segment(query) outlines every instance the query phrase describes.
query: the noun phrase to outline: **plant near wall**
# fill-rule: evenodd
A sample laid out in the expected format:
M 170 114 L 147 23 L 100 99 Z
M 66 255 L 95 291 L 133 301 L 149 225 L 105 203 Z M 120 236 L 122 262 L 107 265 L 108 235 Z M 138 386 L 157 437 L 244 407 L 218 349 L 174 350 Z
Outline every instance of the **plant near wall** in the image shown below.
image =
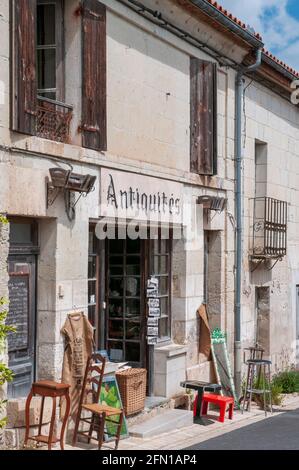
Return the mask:
M 0 355 L 4 353 L 6 348 L 6 344 L 7 334 L 10 332 L 15 332 L 16 330 L 14 327 L 6 325 L 5 322 L 8 312 L 4 307 L 7 303 L 7 300 L 3 298 L 0 298 Z M 4 384 L 13 380 L 13 375 L 12 371 L 8 368 L 6 364 L 0 361 L 0 387 L 4 385 Z M 0 413 L 2 413 L 6 404 L 6 400 L 0 398 Z M 6 423 L 6 417 L 0 419 L 0 429 L 3 429 Z
M 294 393 L 298 393 L 299 391 L 299 371 L 293 370 L 288 370 L 290 371 L 285 371 L 278 374 L 274 376 L 273 381 L 273 383 L 282 388 L 282 393 L 289 394 Z
M 0 214 L 0 224 L 7 224 L 8 222 L 8 220 L 4 215 Z
M 5 322 L 8 312 L 5 308 L 8 302 L 4 297 L 0 297 L 0 358 L 5 352 L 6 348 L 6 344 L 7 334 L 10 332 L 14 332 L 16 331 L 14 327 L 6 325 Z M 13 380 L 13 375 L 12 371 L 8 368 L 6 364 L 0 361 L 0 386 L 1 388 L 4 384 Z M 0 214 L 0 229 L 1 225 L 8 224 L 8 220 L 4 215 Z M 4 410 L 6 402 L 4 399 L 0 399 L 0 417 Z M 6 423 L 6 417 L 0 418 L 0 430 L 3 429 Z

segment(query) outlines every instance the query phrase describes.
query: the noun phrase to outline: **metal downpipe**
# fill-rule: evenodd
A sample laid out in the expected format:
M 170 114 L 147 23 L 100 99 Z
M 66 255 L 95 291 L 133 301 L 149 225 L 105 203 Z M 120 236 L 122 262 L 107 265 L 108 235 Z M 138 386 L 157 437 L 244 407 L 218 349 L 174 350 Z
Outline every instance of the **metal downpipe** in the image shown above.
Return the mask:
M 255 63 L 238 71 L 236 79 L 236 282 L 235 305 L 235 335 L 234 360 L 235 383 L 236 391 L 238 398 L 241 394 L 242 370 L 242 352 L 241 329 L 242 318 L 241 303 L 242 264 L 243 254 L 243 211 L 242 188 L 242 168 L 243 160 L 242 137 L 242 112 L 243 90 L 243 77 L 245 73 L 252 72 L 256 70 L 261 64 L 262 54 L 262 50 L 260 47 L 256 52 L 256 59 Z

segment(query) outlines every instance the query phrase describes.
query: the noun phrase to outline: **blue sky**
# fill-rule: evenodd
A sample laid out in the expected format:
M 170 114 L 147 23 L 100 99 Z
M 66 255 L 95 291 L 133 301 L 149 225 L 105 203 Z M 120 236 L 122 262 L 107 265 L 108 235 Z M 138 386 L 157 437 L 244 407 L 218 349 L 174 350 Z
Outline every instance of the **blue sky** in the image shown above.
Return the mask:
M 282 60 L 292 67 L 299 71 L 299 0 L 219 0 L 219 3 L 240 19 L 251 26 L 262 35 L 265 47 Z

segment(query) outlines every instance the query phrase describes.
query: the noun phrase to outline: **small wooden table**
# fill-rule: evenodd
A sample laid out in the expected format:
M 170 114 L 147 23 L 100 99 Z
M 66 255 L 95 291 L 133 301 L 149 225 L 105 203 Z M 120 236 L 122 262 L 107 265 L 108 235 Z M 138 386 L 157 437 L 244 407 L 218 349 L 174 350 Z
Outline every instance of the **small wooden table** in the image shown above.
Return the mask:
M 196 412 L 195 417 L 197 423 L 198 421 L 200 424 L 204 424 L 201 420 L 202 416 L 202 406 L 203 396 L 204 392 L 212 392 L 214 393 L 221 392 L 222 388 L 221 386 L 222 385 L 209 383 L 193 380 L 194 381 L 189 381 L 181 382 L 180 385 L 181 387 L 196 390 L 198 395 L 197 397 Z
M 44 381 L 39 381 L 32 384 L 32 387 L 26 401 L 25 413 L 26 427 L 24 446 L 26 446 L 29 439 L 40 443 L 44 443 L 48 444 L 48 448 L 50 451 L 53 443 L 60 442 L 61 450 L 64 450 L 64 435 L 70 410 L 69 384 L 58 383 L 46 380 Z M 29 437 L 30 421 L 30 404 L 33 396 L 38 395 L 42 397 L 41 408 L 38 429 L 38 435 Z M 53 436 L 54 430 L 56 411 L 56 397 L 65 397 L 66 401 L 66 409 L 60 434 L 60 437 Z M 43 435 L 41 433 L 43 422 L 44 401 L 46 397 L 52 398 L 52 412 L 50 426 L 49 436 Z

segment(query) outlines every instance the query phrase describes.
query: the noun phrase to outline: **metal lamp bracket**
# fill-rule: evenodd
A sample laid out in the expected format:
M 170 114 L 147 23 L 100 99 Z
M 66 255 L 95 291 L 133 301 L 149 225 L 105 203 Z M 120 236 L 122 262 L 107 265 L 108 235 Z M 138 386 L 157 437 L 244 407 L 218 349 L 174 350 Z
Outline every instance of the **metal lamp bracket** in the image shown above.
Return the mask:
M 47 209 L 54 204 L 61 190 L 61 188 L 54 187 L 52 183 L 50 182 L 49 178 L 46 178 L 47 196 Z

